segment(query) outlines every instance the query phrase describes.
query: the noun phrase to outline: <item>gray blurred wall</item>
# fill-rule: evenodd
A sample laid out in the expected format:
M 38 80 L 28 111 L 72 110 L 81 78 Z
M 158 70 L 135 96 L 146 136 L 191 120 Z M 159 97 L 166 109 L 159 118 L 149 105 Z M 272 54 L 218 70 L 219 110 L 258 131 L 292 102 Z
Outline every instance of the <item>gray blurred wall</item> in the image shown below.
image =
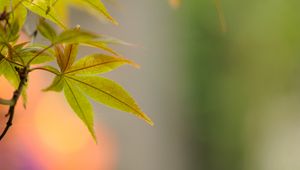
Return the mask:
M 142 65 L 138 70 L 126 66 L 104 76 L 112 78 L 125 87 L 135 98 L 143 109 L 155 121 L 155 126 L 151 127 L 143 122 L 128 114 L 97 105 L 95 105 L 96 123 L 101 123 L 111 129 L 117 139 L 119 156 L 119 162 L 118 169 L 123 170 L 182 170 L 186 169 L 187 165 L 188 156 L 185 152 L 185 126 L 183 119 L 180 115 L 183 111 L 182 93 L 184 86 L 182 78 L 184 68 L 176 52 L 178 48 L 172 44 L 177 39 L 172 34 L 175 26 L 172 8 L 168 7 L 167 1 L 158 1 L 123 0 L 114 5 L 107 5 L 111 13 L 119 22 L 120 26 L 114 26 L 108 23 L 104 24 L 92 18 L 86 19 L 87 15 L 77 10 L 72 10 L 72 25 L 80 24 L 84 28 L 89 28 L 98 33 L 110 35 L 138 45 L 137 47 L 132 47 L 114 46 L 122 54 Z

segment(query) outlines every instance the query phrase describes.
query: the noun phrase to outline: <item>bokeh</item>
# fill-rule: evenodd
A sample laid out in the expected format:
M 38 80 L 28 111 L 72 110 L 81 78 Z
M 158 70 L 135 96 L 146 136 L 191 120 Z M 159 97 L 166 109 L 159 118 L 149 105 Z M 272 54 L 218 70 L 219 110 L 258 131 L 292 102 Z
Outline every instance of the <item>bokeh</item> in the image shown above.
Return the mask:
M 101 34 L 110 35 L 134 44 L 134 46 L 114 46 L 120 53 L 140 64 L 141 68 L 137 70 L 126 66 L 104 76 L 115 80 L 125 87 L 135 98 L 146 113 L 153 119 L 155 126 L 151 127 L 131 115 L 94 103 L 95 113 L 95 121 L 98 143 L 95 143 L 84 126 L 68 106 L 62 94 L 54 93 L 46 93 L 39 91 L 51 82 L 51 76 L 43 72 L 34 73 L 30 78 L 29 91 L 29 100 L 26 111 L 19 103 L 12 129 L 0 145 L 0 169 L 7 170 L 177 170 L 296 170 L 300 169 L 300 51 L 300 18 L 299 11 L 300 1 L 292 0 L 261 1 L 257 0 L 247 1 L 229 0 L 225 1 L 213 0 L 121 0 L 106 0 L 110 13 L 119 21 L 120 27 L 102 22 L 82 11 L 72 8 L 70 24 L 74 26 L 80 24 L 82 28 L 86 28 Z M 12 88 L 1 78 L 0 91 L 1 97 L 10 98 Z M 6 108 L 1 106 L 0 128 L 4 128 Z M 82 48 L 79 56 L 99 50 Z

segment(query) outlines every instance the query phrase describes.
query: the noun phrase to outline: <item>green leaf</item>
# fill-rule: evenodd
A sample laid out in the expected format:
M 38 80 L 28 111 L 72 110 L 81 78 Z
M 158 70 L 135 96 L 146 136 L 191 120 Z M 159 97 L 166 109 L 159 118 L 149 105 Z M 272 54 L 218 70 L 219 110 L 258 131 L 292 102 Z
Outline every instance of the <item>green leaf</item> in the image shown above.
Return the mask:
M 46 54 L 42 54 L 40 55 L 33 60 L 32 61 L 31 63 L 32 65 L 37 64 L 41 64 L 50 62 L 54 60 L 55 58 L 52 56 Z M 25 63 L 29 63 L 27 62 L 30 61 L 33 57 L 31 53 L 29 56 L 23 56 L 27 58 L 23 61 L 25 61 Z
M 8 42 L 13 42 L 17 40 L 19 36 L 18 34 L 20 27 L 19 28 L 19 23 L 16 21 L 14 21 L 10 26 L 8 30 L 8 34 L 7 37 Z
M 53 43 L 55 44 L 64 43 L 79 43 L 89 41 L 98 37 L 98 35 L 85 31 L 84 31 L 77 29 L 70 29 L 72 30 L 67 30 L 61 33 L 56 39 Z
M 48 1 L 46 0 L 23 0 L 22 4 L 28 9 L 33 12 L 40 16 L 49 20 L 53 22 L 63 28 L 66 29 L 65 25 L 61 22 L 59 18 L 56 14 L 52 7 L 48 5 Z
M 3 43 L 7 43 L 5 44 L 16 41 L 19 36 L 18 34 L 19 30 L 19 25 L 17 21 L 12 22 L 10 25 L 9 25 L 5 31 L 4 30 L 3 28 L 0 28 L 0 42 Z
M 101 41 L 97 41 L 94 40 L 90 41 L 82 42 L 82 45 L 86 45 L 92 47 L 98 48 L 108 52 L 115 55 L 119 55 L 119 54 L 109 47 L 108 46 L 107 44 Z
M 5 70 L 5 69 L 2 64 L 4 61 L 5 60 L 2 54 L 0 52 L 0 77 L 2 75 Z
M 22 42 L 24 43 L 17 44 L 12 47 L 17 51 L 19 51 L 23 49 L 29 42 Z
M 72 83 L 67 80 L 65 82 L 66 84 L 64 88 L 65 97 L 73 110 L 78 116 L 85 124 L 90 132 L 95 141 L 96 141 L 96 136 L 94 130 L 94 114 L 92 106 L 86 97 L 80 92 L 78 88 L 73 85 Z
M 101 37 L 100 41 L 107 44 L 114 44 L 118 45 L 131 46 L 137 46 L 135 45 L 130 43 L 119 39 L 112 37 L 105 36 Z
M 104 5 L 101 0 L 83 0 L 83 2 L 87 3 L 92 7 L 101 13 L 109 20 L 113 23 L 117 25 L 118 25 L 117 21 L 113 19 L 107 11 L 106 7 Z
M 21 57 L 24 62 L 24 63 L 28 63 L 36 54 L 40 53 L 43 49 L 42 47 L 34 46 L 29 46 L 21 49 L 13 47 L 18 54 L 18 56 L 14 55 L 15 60 L 17 61 L 21 60 L 18 58 Z M 45 51 L 42 53 L 37 57 L 33 60 L 32 60 L 31 64 L 39 64 L 49 62 L 54 60 L 55 58 L 53 54 L 54 53 L 50 51 L 52 50 L 47 50 L 49 51 Z
M 6 9 L 6 10 L 10 9 L 11 4 L 10 1 L 11 0 L 0 0 L 0 12 L 1 12 Z
M 51 85 L 42 91 L 50 91 L 61 92 L 63 89 L 65 84 L 65 80 L 63 76 L 61 75 L 59 75 L 55 77 Z
M 56 12 L 58 16 L 60 16 L 61 21 L 65 24 L 68 25 L 69 25 L 70 15 L 69 13 L 70 11 L 68 4 L 73 1 L 71 0 L 58 0 L 56 1 L 55 2 L 53 6 L 52 6 L 53 8 Z
M 5 59 L 2 59 L 0 62 L 0 68 L 3 68 L 1 69 L 0 70 L 0 75 L 4 75 L 4 76 L 15 89 L 18 87 L 20 81 L 18 73 L 16 70 L 14 65 L 9 62 Z
M 3 44 L 8 43 L 7 39 L 6 38 L 6 34 L 3 27 L 0 25 L 0 44 Z
M 102 2 L 101 0 L 74 0 L 70 1 L 72 2 L 71 4 L 76 6 L 80 8 L 85 8 L 86 6 L 88 7 L 87 11 L 89 12 L 93 12 L 89 9 L 93 9 L 97 12 L 101 14 L 106 18 L 113 23 L 113 24 L 118 25 L 118 22 L 112 17 L 111 16 L 108 12 L 106 8 Z
M 56 75 L 50 86 L 46 87 L 48 88 L 43 89 L 43 91 L 54 91 L 58 92 L 62 91 L 65 84 L 65 80 L 64 78 L 57 69 L 53 67 L 48 65 L 49 66 L 44 66 L 39 68 L 50 72 L 51 72 Z
M 44 37 L 52 42 L 55 40 L 57 35 L 55 30 L 52 26 L 42 19 L 41 19 L 39 24 L 37 28 L 38 30 Z
M 100 15 L 101 19 L 103 15 L 106 19 L 115 24 L 118 25 L 118 24 L 110 15 L 102 2 L 103 1 L 97 0 L 59 0 L 57 1 L 56 1 L 53 7 L 58 14 L 59 14 L 60 18 L 62 18 L 63 23 L 68 23 L 69 9 L 70 5 L 71 6 L 75 7 L 81 10 L 84 10 L 95 16 L 99 18 Z
M 74 85 L 76 84 L 82 91 L 95 100 L 106 105 L 119 110 L 131 113 L 140 118 L 146 121 L 148 124 L 153 125 L 153 123 L 151 119 L 144 113 L 143 113 L 134 100 L 122 87 L 115 82 L 111 80 L 105 78 L 93 76 L 66 76 L 66 78 L 68 78 L 70 83 Z
M 8 20 L 9 23 L 5 29 L 5 32 L 1 27 L 0 34 L 2 34 L 0 40 L 2 42 L 14 42 L 19 36 L 18 34 L 20 29 L 21 29 L 26 19 L 27 13 L 27 11 L 25 7 L 21 5 L 16 5 L 21 1 L 19 0 L 0 0 L 0 11 L 1 15 L 6 13 Z
M 89 55 L 85 57 L 82 58 L 73 65 L 70 69 L 66 70 L 65 74 L 99 74 L 111 71 L 125 64 L 134 64 L 133 62 L 123 58 L 105 55 L 103 54 L 92 54 L 94 55 Z
M 17 21 L 18 23 L 19 28 L 21 29 L 23 26 L 26 20 L 27 16 L 27 10 L 24 6 L 20 4 L 22 0 L 12 0 L 13 10 L 14 8 L 13 13 L 10 18 L 10 21 L 8 22 L 12 23 L 13 21 Z

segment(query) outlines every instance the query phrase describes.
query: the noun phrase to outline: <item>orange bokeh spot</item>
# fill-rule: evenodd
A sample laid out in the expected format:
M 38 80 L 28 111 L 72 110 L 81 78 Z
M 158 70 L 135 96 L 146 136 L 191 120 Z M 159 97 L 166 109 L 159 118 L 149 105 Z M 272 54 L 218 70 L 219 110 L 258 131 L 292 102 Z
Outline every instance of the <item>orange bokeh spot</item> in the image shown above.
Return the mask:
M 0 156 L 1 159 L 7 162 L 2 168 L 14 170 L 20 168 L 26 163 L 30 164 L 33 167 L 38 167 L 44 170 L 80 170 L 84 169 L 95 170 L 101 169 L 108 170 L 116 169 L 116 144 L 111 134 L 107 129 L 96 124 L 96 131 L 98 139 L 98 145 L 94 142 L 86 127 L 68 106 L 65 99 L 61 94 L 52 92 L 44 93 L 39 90 L 50 83 L 47 73 L 33 73 L 30 77 L 29 82 L 28 95 L 29 99 L 26 111 L 22 107 L 22 102 L 19 102 L 15 115 L 14 123 L 8 134 L 3 142 L 1 140 L 0 153 L 5 153 L 5 159 Z M 7 98 L 11 97 L 13 90 L 5 80 L 0 78 L 0 97 Z M 1 106 L 0 109 L 1 115 L 1 131 L 6 120 L 4 114 L 7 110 Z M 25 155 L 26 159 L 16 159 L 21 155 Z
M 34 114 L 35 118 L 35 124 L 38 134 L 44 143 L 48 146 L 51 151 L 60 153 L 65 154 L 73 153 L 77 152 L 87 145 L 89 140 L 91 140 L 91 136 L 85 126 L 73 112 L 69 108 L 66 104 L 61 95 L 53 93 L 48 93 L 43 96 L 38 105 L 36 109 Z

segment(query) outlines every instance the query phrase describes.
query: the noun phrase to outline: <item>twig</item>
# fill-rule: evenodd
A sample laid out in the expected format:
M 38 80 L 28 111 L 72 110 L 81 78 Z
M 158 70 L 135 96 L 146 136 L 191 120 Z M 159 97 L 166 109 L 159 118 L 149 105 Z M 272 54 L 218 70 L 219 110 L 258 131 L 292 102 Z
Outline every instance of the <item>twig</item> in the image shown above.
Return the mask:
M 11 100 L 12 104 L 9 108 L 8 115 L 9 117 L 7 122 L 6 125 L 5 129 L 3 131 L 0 136 L 0 142 L 6 134 L 9 129 L 12 125 L 13 120 L 14 116 L 15 108 L 17 104 L 19 98 L 25 85 L 27 81 L 28 75 L 28 68 L 26 67 L 19 70 L 18 71 L 20 79 L 20 82 L 18 87 L 17 90 L 14 91 L 13 96 Z
M 0 104 L 3 105 L 9 105 L 10 106 L 14 104 L 15 103 L 11 100 L 7 100 L 3 99 L 0 98 Z

